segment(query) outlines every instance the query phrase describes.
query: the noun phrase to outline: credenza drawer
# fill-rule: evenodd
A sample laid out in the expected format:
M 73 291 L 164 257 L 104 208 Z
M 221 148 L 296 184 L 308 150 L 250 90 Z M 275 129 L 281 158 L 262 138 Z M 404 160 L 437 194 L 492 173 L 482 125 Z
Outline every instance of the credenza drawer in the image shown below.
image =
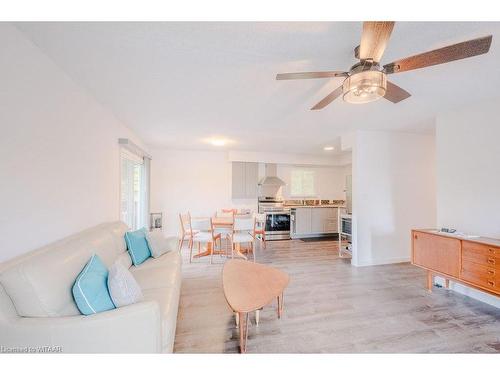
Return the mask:
M 471 272 L 483 275 L 492 278 L 500 278 L 500 270 L 475 263 L 465 260 L 462 263 L 462 272 L 467 271 L 467 272 Z
M 500 256 L 496 255 L 489 255 L 485 253 L 479 253 L 465 247 L 463 247 L 462 252 L 462 257 L 463 261 L 467 261 L 489 267 L 493 268 L 500 269 Z
M 471 283 L 490 289 L 500 292 L 500 270 L 494 268 L 481 265 L 470 261 L 465 260 L 462 262 L 462 266 L 460 278 Z
M 500 256 L 500 248 L 488 245 L 473 242 L 463 241 L 462 244 L 463 249 L 470 253 L 474 253 L 493 256 Z

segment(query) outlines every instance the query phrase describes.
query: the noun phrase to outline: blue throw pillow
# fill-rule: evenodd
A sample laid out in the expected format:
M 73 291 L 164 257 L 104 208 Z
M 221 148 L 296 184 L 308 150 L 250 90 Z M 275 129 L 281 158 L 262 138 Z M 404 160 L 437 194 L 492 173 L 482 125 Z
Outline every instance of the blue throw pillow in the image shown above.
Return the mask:
M 133 264 L 136 266 L 142 263 L 151 256 L 151 252 L 148 245 L 146 237 L 146 230 L 147 229 L 143 228 L 133 232 L 125 232 L 125 239 L 127 246 L 129 252 L 132 259 Z
M 78 276 L 72 288 L 74 299 L 80 312 L 85 315 L 89 315 L 100 312 L 110 310 L 115 308 L 107 287 L 108 271 L 106 267 L 102 262 L 98 256 L 94 254 Z

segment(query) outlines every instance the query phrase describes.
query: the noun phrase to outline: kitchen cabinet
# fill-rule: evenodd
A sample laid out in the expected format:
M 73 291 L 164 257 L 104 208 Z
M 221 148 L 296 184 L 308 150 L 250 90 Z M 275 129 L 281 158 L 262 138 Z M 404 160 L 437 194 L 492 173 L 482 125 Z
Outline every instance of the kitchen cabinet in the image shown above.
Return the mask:
M 333 209 L 329 211 L 329 213 L 326 218 L 324 224 L 324 232 L 327 233 L 338 233 L 338 226 L 339 228 L 338 221 L 338 208 L 333 208 Z
M 327 220 L 328 209 L 316 208 L 311 208 L 311 232 L 314 233 L 320 233 L 324 232 L 325 228 L 326 218 Z
M 298 207 L 294 209 L 294 221 L 292 229 L 292 237 L 296 238 L 320 236 L 323 235 L 337 233 L 338 231 L 338 208 L 334 207 Z
M 298 236 L 311 234 L 312 230 L 311 221 L 312 217 L 312 213 L 311 208 L 297 208 L 294 220 L 295 218 L 294 234 Z
M 258 194 L 258 163 L 254 163 L 246 162 L 245 165 L 245 192 L 247 198 L 257 198 Z
M 232 162 L 232 199 L 251 198 L 257 198 L 258 190 L 258 163 L 246 162 Z

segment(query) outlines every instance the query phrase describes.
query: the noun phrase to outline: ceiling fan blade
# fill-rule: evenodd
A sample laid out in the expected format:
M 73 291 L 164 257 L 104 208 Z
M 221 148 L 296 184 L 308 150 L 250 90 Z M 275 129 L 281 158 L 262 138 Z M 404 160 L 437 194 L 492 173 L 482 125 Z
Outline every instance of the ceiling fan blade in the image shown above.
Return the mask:
M 384 52 L 393 29 L 395 22 L 363 22 L 363 29 L 359 51 L 359 58 L 362 60 L 372 60 L 376 63 L 380 62 L 382 56 Z
M 484 54 L 488 52 L 492 41 L 492 35 L 475 39 L 459 43 L 409 57 L 395 61 L 389 64 L 384 65 L 384 70 L 387 74 L 396 73 L 423 68 L 426 67 L 441 64 L 474 56 Z
M 325 107 L 333 101 L 343 93 L 343 86 L 341 85 L 327 96 L 324 98 L 314 106 L 310 109 L 313 110 L 317 110 L 321 109 Z
M 277 80 L 303 79 L 324 78 L 345 77 L 349 74 L 347 72 L 335 71 L 324 71 L 322 72 L 307 72 L 289 73 L 285 73 L 277 74 L 276 79 Z
M 395 104 L 401 101 L 406 99 L 412 95 L 400 87 L 388 81 L 387 80 L 387 85 L 386 92 L 384 98 L 390 101 Z

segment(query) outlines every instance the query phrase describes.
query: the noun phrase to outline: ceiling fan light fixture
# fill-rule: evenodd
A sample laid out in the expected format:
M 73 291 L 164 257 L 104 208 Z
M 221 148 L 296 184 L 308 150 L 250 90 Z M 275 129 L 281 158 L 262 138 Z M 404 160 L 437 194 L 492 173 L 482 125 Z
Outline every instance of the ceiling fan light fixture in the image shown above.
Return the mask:
M 343 100 L 349 103 L 358 104 L 371 102 L 379 99 L 385 95 L 387 86 L 386 74 L 377 70 L 369 70 L 356 73 L 346 78 L 343 84 Z

